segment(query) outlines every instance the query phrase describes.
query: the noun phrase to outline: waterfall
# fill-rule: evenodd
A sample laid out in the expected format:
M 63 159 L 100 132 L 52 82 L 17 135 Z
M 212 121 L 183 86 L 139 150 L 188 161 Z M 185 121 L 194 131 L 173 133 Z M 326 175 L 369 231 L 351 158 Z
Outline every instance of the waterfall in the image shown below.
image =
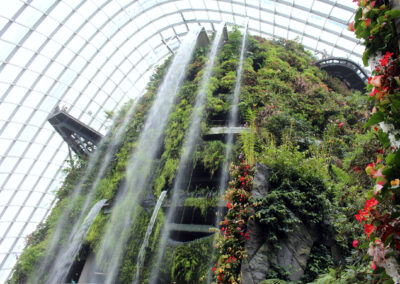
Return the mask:
M 143 242 L 138 255 L 138 259 L 136 267 L 136 275 L 135 275 L 133 283 L 138 283 L 140 274 L 140 270 L 143 265 L 144 260 L 146 251 L 151 233 L 160 208 L 167 192 L 168 191 L 162 191 L 157 202 L 152 215 L 148 226 L 146 232 Z
M 75 258 L 81 247 L 83 241 L 95 218 L 107 200 L 104 199 L 97 202 L 91 209 L 86 217 L 83 222 L 76 231 L 73 235 L 71 235 L 67 242 L 67 249 L 63 250 L 62 254 L 58 254 L 50 271 L 46 283 L 50 284 L 57 283 L 61 283 L 65 282 L 65 278 L 69 271 Z
M 55 264 L 51 264 L 54 255 L 57 255 L 56 258 L 70 250 L 71 243 L 68 242 L 58 249 L 58 243 L 62 233 L 67 223 L 71 221 L 68 219 L 74 204 L 78 199 L 82 191 L 85 182 L 99 160 L 101 155 L 101 152 L 105 146 L 106 137 L 101 140 L 101 141 L 97 149 L 89 158 L 89 163 L 84 175 L 74 189 L 71 197 L 68 197 L 72 200 L 68 203 L 68 206 L 61 215 L 54 233 L 51 240 L 50 245 L 46 252 L 45 259 L 41 262 L 37 272 L 33 277 L 32 282 L 37 283 L 42 279 L 47 272 L 48 267 Z M 121 141 L 128 125 L 129 119 L 125 119 L 113 136 L 107 149 L 99 170 L 96 173 L 96 177 L 89 190 L 89 192 L 81 211 L 68 235 L 68 239 L 74 236 L 81 227 L 82 220 L 86 214 L 89 206 L 93 201 L 95 190 L 103 176 L 110 163 L 114 153 L 117 147 Z M 132 114 L 136 107 L 138 100 L 135 100 L 130 107 L 126 116 L 128 117 Z M 114 115 L 112 120 L 114 125 L 116 121 L 117 115 Z
M 238 125 L 238 106 L 240 93 L 243 64 L 246 42 L 247 33 L 248 25 L 248 20 L 245 25 L 241 46 L 240 57 L 236 75 L 236 79 L 232 102 L 230 111 L 229 116 L 229 121 L 228 125 L 229 129 Z M 218 208 L 223 208 L 225 204 L 222 198 L 227 186 L 229 175 L 229 166 L 231 159 L 232 146 L 233 142 L 234 135 L 232 131 L 228 131 L 226 141 L 225 160 L 222 169 L 220 178 L 219 189 L 219 193 L 220 199 Z M 221 209 L 218 209 L 215 225 L 218 229 L 222 214 Z M 208 274 L 207 283 L 211 283 L 212 279 L 212 274 Z M 210 260 L 210 267 L 214 266 L 211 262 L 212 262 L 214 258 L 214 254 Z
M 175 210 L 179 196 L 179 191 L 187 187 L 187 182 L 188 170 L 192 161 L 194 149 L 197 144 L 201 129 L 201 121 L 203 117 L 203 107 L 206 100 L 206 94 L 209 81 L 215 61 L 218 48 L 223 32 L 224 24 L 222 24 L 215 37 L 210 51 L 208 55 L 208 59 L 204 73 L 200 85 L 200 89 L 197 94 L 192 117 L 192 120 L 185 138 L 182 155 L 180 159 L 178 170 L 172 190 L 171 204 L 169 208 L 163 228 L 162 236 L 158 250 L 157 258 L 153 267 L 151 275 L 153 275 L 149 283 L 156 283 L 159 271 L 159 270 L 166 248 L 170 230 L 168 226 L 174 216 Z
M 155 100 L 151 108 L 136 147 L 128 163 L 126 171 L 126 181 L 123 186 L 119 189 L 113 207 L 112 214 L 99 250 L 96 261 L 96 270 L 106 272 L 106 283 L 115 283 L 115 279 L 117 274 L 120 261 L 128 238 L 129 230 L 134 219 L 134 214 L 138 199 L 147 187 L 150 182 L 152 165 L 157 153 L 161 146 L 163 132 L 168 118 L 168 115 L 175 101 L 176 96 L 183 81 L 186 72 L 185 72 L 194 52 L 196 40 L 200 31 L 200 26 L 196 30 L 189 32 L 175 56 L 160 87 Z
M 229 129 L 237 126 L 238 122 L 238 106 L 240 93 L 242 72 L 246 41 L 246 38 L 248 26 L 248 21 L 245 26 L 245 28 L 241 45 L 240 57 L 236 75 L 236 80 L 235 85 L 231 107 L 229 115 L 229 121 L 228 125 Z M 226 142 L 225 160 L 222 169 L 220 181 L 219 186 L 219 196 L 221 197 L 224 193 L 226 189 L 227 184 L 229 175 L 229 166 L 231 159 L 232 146 L 233 142 L 234 134 L 232 131 L 228 131 Z M 220 207 L 223 206 L 223 201 L 224 200 L 220 199 Z M 216 228 L 219 226 L 219 218 L 217 218 Z

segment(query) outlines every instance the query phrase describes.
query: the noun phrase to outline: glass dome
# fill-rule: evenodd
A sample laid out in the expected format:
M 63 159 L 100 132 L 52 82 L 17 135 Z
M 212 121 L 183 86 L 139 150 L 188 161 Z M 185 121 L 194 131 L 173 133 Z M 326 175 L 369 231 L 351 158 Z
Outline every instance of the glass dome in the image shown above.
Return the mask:
M 48 214 L 55 199 L 55 193 L 63 178 L 62 169 L 68 156 L 68 146 L 47 121 L 47 117 L 56 106 L 66 106 L 70 114 L 103 134 L 107 131 L 106 111 L 112 111 L 128 100 L 141 95 L 155 67 L 180 45 L 182 39 L 195 25 L 202 25 L 208 31 L 214 30 L 214 24 L 225 22 L 228 26 L 241 25 L 248 21 L 249 33 L 267 38 L 296 39 L 318 57 L 334 56 L 348 58 L 360 64 L 363 48 L 352 32 L 347 30 L 357 6 L 349 0 L 150 0 L 89 0 L 85 1 L 65 0 L 14 0 L 3 3 L 0 12 L 0 93 L 1 97 L 0 112 L 1 141 L 0 186 L 0 282 L 4 282 L 9 276 L 12 268 L 26 243 L 25 239 Z

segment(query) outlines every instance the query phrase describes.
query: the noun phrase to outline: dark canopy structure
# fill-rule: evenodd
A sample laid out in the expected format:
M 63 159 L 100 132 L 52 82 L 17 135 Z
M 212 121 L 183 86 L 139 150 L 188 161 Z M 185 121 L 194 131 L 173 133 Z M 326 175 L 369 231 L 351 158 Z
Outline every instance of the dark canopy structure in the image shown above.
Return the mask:
M 365 92 L 365 87 L 369 77 L 367 73 L 356 63 L 351 60 L 345 58 L 333 57 L 323 59 L 319 60 L 314 64 L 323 70 L 325 70 L 329 74 L 342 80 L 349 88 L 358 90 L 362 92 Z

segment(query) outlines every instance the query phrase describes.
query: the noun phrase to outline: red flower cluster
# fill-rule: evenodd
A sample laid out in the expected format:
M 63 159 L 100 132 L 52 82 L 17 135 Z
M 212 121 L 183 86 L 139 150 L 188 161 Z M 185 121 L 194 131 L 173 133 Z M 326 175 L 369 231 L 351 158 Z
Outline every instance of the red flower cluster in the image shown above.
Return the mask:
M 250 237 L 250 230 L 247 229 L 247 223 L 250 218 L 251 205 L 249 204 L 250 192 L 252 188 L 253 176 L 253 169 L 247 164 L 245 160 L 241 160 L 240 166 L 231 165 L 231 174 L 232 178 L 229 184 L 229 187 L 225 194 L 224 198 L 227 202 L 228 211 L 224 219 L 221 223 L 221 234 L 218 238 L 216 247 L 219 254 L 218 261 L 213 268 L 215 279 L 217 283 L 240 283 L 240 268 L 242 259 L 245 257 L 245 243 Z
M 380 60 L 379 61 L 381 66 L 384 67 L 388 65 L 389 60 L 394 54 L 395 53 L 386 52 L 386 53 L 382 59 Z
M 370 198 L 372 199 L 367 200 L 364 206 L 364 210 L 360 209 L 358 214 L 355 215 L 355 217 L 360 223 L 363 221 L 367 222 L 369 218 L 371 215 L 371 211 L 375 210 L 375 208 L 378 204 L 378 202 L 375 198 L 375 197 Z M 375 227 L 372 222 L 371 224 L 364 223 L 364 231 L 368 238 L 369 238 L 371 234 L 375 229 Z

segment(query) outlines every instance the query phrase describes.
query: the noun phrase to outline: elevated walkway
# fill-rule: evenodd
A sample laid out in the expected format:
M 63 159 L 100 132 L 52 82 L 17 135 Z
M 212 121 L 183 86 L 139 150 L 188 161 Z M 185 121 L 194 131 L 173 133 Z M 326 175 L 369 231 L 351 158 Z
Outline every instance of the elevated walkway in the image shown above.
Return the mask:
M 101 139 L 104 136 L 98 132 L 90 127 L 86 125 L 67 113 L 66 109 L 60 109 L 58 105 L 48 117 L 48 121 L 62 137 L 76 154 L 85 156 L 91 153 L 96 149 L 96 145 Z
M 315 65 L 322 70 L 324 70 L 330 75 L 338 78 L 344 82 L 350 89 L 355 89 L 365 93 L 365 87 L 369 77 L 365 70 L 357 64 L 349 59 L 337 57 L 331 57 L 316 61 Z

